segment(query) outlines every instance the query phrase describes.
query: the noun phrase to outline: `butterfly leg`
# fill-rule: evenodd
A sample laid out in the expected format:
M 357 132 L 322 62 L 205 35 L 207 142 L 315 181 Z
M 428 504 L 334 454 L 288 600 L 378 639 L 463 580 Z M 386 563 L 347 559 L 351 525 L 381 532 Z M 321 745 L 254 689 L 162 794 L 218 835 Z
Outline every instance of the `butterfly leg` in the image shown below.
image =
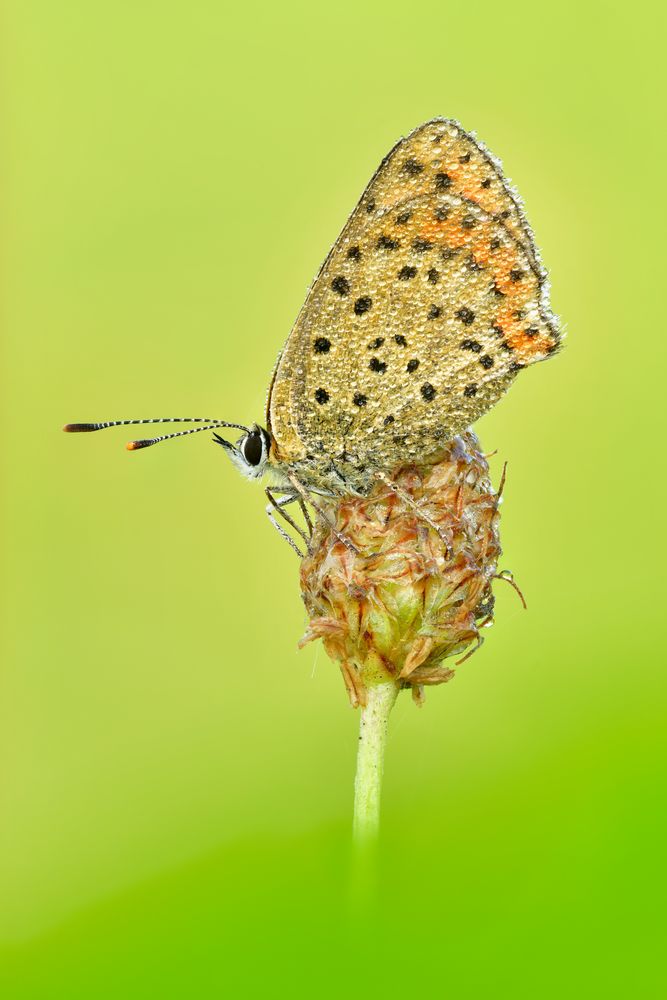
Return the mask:
M 306 523 L 309 536 L 309 539 L 312 539 L 314 529 L 313 524 L 307 509 L 305 502 L 303 498 L 299 497 L 298 502 L 305 521 Z
M 309 543 L 309 536 L 294 520 L 284 509 L 287 505 L 296 501 L 303 505 L 301 498 L 291 493 L 284 496 L 276 500 L 270 487 L 265 489 L 265 493 L 270 502 L 271 507 L 276 510 L 281 517 L 294 529 L 307 544 Z M 305 516 L 311 535 L 312 533 L 312 524 L 309 517 Z
M 309 503 L 316 512 L 323 520 L 327 525 L 331 531 L 346 548 L 357 556 L 360 552 L 347 537 L 337 529 L 335 525 L 329 516 L 312 498 L 308 491 L 292 473 L 288 472 L 287 477 L 299 494 L 303 501 Z
M 395 495 L 399 497 L 404 504 L 414 510 L 416 516 L 427 524 L 431 529 L 435 531 L 443 543 L 448 556 L 452 556 L 452 550 L 450 542 L 442 528 L 420 508 L 419 504 L 402 489 L 402 488 L 392 481 L 383 472 L 376 472 L 376 478 L 385 484 Z
M 290 546 L 301 560 L 306 555 L 301 551 L 292 538 L 286 531 L 277 521 L 272 513 L 272 509 L 269 504 L 266 509 L 267 515 L 271 523 L 281 536 Z
M 304 555 L 286 530 L 276 520 L 275 513 L 279 514 L 304 540 L 308 546 L 309 542 L 308 538 L 301 528 L 296 524 L 289 514 L 283 509 L 287 504 L 299 499 L 296 495 L 289 494 L 276 500 L 271 491 L 270 488 L 266 488 L 265 493 L 270 502 L 265 509 L 268 517 L 271 523 L 301 559 Z

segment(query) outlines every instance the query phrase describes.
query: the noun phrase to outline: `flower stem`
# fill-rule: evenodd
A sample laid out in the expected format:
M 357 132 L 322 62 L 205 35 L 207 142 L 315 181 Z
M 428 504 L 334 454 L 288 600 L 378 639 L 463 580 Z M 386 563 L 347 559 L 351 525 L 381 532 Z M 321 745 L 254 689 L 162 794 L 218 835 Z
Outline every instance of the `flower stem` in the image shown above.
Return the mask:
M 355 842 L 367 844 L 375 840 L 379 829 L 380 801 L 388 718 L 397 696 L 399 688 L 395 682 L 389 682 L 369 685 L 366 705 L 361 709 L 361 715 L 356 774 L 353 829 Z

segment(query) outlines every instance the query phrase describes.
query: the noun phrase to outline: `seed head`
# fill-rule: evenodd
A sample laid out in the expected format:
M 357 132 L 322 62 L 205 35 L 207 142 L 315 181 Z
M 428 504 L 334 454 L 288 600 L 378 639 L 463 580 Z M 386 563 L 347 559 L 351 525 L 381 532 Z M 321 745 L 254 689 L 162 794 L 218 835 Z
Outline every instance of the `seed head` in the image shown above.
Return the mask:
M 329 657 L 339 662 L 352 706 L 365 705 L 368 686 L 393 680 L 399 687 L 411 687 L 416 703 L 422 703 L 425 686 L 444 683 L 454 676 L 454 668 L 443 664 L 449 657 L 460 656 L 454 667 L 481 645 L 480 628 L 492 622 L 494 600 L 491 587 L 500 553 L 498 528 L 500 495 L 491 488 L 488 464 L 472 431 L 452 439 L 444 457 L 434 465 L 404 465 L 376 484 L 367 497 L 347 496 L 321 504 L 327 519 L 318 517 L 310 549 L 301 566 L 301 587 L 310 622 L 302 644 L 321 637 Z

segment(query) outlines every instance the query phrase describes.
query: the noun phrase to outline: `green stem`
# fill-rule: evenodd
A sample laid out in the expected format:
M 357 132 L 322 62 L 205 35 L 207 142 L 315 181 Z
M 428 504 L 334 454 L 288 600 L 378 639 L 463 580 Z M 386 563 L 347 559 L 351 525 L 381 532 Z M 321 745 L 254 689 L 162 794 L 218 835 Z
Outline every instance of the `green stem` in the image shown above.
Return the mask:
M 398 686 L 393 682 L 369 685 L 366 706 L 362 708 L 361 714 L 355 785 L 354 818 L 353 825 L 354 838 L 357 843 L 369 843 L 377 837 L 379 824 L 381 789 L 388 718 L 398 694 Z

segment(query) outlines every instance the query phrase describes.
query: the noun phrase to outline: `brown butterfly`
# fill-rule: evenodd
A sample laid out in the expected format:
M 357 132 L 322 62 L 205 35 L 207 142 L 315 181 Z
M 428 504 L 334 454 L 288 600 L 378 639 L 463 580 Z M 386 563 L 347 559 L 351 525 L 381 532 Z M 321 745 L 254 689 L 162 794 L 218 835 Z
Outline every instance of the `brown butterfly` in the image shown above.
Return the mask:
M 192 421 L 205 426 L 128 444 L 134 450 L 172 438 L 219 427 L 237 427 L 245 432 L 235 445 L 215 435 L 237 468 L 251 479 L 269 475 L 270 511 L 314 494 L 363 493 L 403 463 L 436 461 L 447 443 L 492 407 L 526 366 L 547 359 L 561 344 L 557 322 L 549 308 L 547 276 L 519 200 L 504 176 L 500 164 L 476 138 L 451 119 L 433 119 L 399 141 L 381 163 L 317 275 L 279 359 L 269 389 L 265 429 L 205 418 L 116 421 L 65 426 L 68 431 L 86 431 L 124 424 Z

